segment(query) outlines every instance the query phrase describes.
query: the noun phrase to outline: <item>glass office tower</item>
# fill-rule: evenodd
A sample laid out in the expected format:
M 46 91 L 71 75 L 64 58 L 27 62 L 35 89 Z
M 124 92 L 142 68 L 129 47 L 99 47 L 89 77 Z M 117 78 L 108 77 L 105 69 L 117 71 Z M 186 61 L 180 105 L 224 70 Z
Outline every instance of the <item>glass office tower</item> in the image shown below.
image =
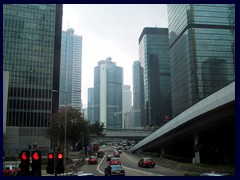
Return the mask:
M 235 5 L 229 4 L 172 4 L 168 6 L 168 10 L 170 53 L 170 61 L 172 81 L 172 100 L 173 116 L 176 116 L 188 108 L 202 99 L 210 95 L 235 80 Z
M 88 98 L 87 113 L 87 118 L 90 123 L 94 123 L 94 88 L 88 88 Z
M 122 100 L 123 94 L 122 96 L 123 90 L 123 68 L 121 67 L 116 66 L 116 63 L 111 61 L 110 57 L 105 60 L 99 61 L 97 66 L 94 69 L 94 122 L 100 121 L 98 122 L 104 123 L 104 127 L 107 128 L 123 128 L 122 117 Z
M 165 116 L 171 116 L 171 96 L 170 75 L 169 52 L 169 45 L 168 28 L 152 28 L 148 27 L 144 28 L 139 38 L 139 55 L 141 66 L 143 69 L 144 94 L 144 99 L 145 113 L 146 123 L 148 126 L 152 126 L 159 127 L 165 124 Z
M 133 115 L 134 127 L 145 127 L 146 125 L 145 119 L 144 116 L 144 102 L 143 83 L 143 70 L 140 64 L 140 61 L 134 61 L 133 64 L 132 69 L 133 67 Z
M 3 71 L 9 71 L 9 86 L 7 112 L 7 122 L 6 135 L 4 143 L 8 153 L 16 155 L 16 151 L 23 148 L 26 149 L 29 143 L 37 143 L 39 148 L 44 148 L 48 150 L 50 142 L 45 136 L 45 131 L 49 124 L 53 113 L 58 111 L 59 103 L 59 82 L 60 60 L 61 37 L 62 19 L 62 5 L 48 4 L 3 4 Z
M 66 30 L 68 31 L 62 31 L 61 55 L 60 76 L 60 86 L 59 103 L 61 107 L 68 106 L 74 107 L 80 111 L 81 109 L 81 97 L 82 65 L 82 36 L 76 35 L 74 33 L 74 29 L 70 28 Z

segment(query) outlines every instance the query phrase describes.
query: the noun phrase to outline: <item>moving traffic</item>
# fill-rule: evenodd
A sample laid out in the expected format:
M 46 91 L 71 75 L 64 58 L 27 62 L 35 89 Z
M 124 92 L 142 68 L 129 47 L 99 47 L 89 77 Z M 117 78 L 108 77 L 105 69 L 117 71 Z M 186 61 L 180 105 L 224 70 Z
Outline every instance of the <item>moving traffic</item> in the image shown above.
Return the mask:
M 146 163 L 142 162 L 143 158 L 141 155 L 132 154 L 126 150 L 122 150 L 121 148 L 111 147 L 105 147 L 100 150 L 104 152 L 104 157 L 97 157 L 97 164 L 91 164 L 85 163 L 77 168 L 75 174 L 78 172 L 82 172 L 94 174 L 96 176 L 111 176 L 115 175 L 128 176 L 182 176 L 185 174 L 169 168 L 162 167 L 156 164 L 154 160 L 155 159 L 153 159 L 149 157 L 144 157 L 144 161 L 148 162 Z M 85 161 L 89 162 L 90 155 Z M 141 161 L 143 165 L 139 165 Z M 120 151 L 121 153 L 118 152 Z

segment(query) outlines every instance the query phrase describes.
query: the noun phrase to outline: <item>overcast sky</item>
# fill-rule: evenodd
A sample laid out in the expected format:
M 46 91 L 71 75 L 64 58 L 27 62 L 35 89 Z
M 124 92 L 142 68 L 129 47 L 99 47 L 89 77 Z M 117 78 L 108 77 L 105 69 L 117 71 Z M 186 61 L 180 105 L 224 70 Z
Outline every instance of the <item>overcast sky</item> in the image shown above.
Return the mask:
M 89 87 L 93 87 L 94 79 L 94 68 L 100 60 L 104 60 L 108 57 L 111 57 L 113 62 L 117 62 L 117 66 L 123 67 L 124 75 L 124 85 L 131 85 L 131 91 L 132 89 L 132 65 L 134 60 L 139 60 L 138 39 L 144 27 L 168 27 L 167 10 L 167 6 L 163 4 L 63 4 L 63 30 L 65 31 L 69 27 L 75 30 L 75 34 L 83 37 L 82 64 L 82 101 L 85 108 L 87 104 L 87 90 Z

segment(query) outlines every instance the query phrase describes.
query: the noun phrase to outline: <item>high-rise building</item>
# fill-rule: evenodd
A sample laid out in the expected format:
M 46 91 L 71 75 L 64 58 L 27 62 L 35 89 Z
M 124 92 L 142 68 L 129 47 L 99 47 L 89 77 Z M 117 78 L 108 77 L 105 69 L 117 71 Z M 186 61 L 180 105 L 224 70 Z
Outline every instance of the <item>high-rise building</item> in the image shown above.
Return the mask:
M 126 128 L 125 123 L 127 120 L 128 122 L 127 116 L 125 114 L 130 112 L 130 111 L 132 107 L 132 93 L 130 85 L 123 85 L 123 100 L 122 105 L 123 103 L 122 111 L 123 115 L 122 113 L 123 117 L 122 115 L 123 121 L 122 120 L 123 124 L 123 128 Z
M 59 107 L 59 83 L 60 61 L 61 38 L 62 18 L 62 5 L 58 4 L 3 4 L 3 70 L 9 72 L 9 80 L 6 129 L 6 136 L 4 140 L 4 144 L 9 154 L 15 154 L 20 149 L 27 148 L 29 143 L 37 143 L 39 148 L 43 147 L 48 150 L 51 141 L 45 137 L 45 131 L 49 126 L 52 115 L 52 113 L 57 112 Z
M 132 108 L 133 114 L 133 123 L 134 127 L 146 127 L 147 124 L 146 124 L 144 116 L 144 105 L 143 80 L 143 69 L 140 65 L 140 61 L 134 61 L 133 66 L 133 110 Z
M 130 111 L 132 106 L 132 93 L 130 85 L 124 85 L 123 88 L 123 108 L 122 106 L 123 112 L 125 112 Z
M 235 80 L 235 5 L 231 4 L 170 4 L 168 8 L 170 58 L 171 74 L 172 102 L 173 116 L 176 116 L 191 106 L 220 89 Z
M 87 114 L 87 118 L 90 123 L 94 123 L 94 88 L 88 88 L 88 99 Z
M 60 76 L 60 93 L 59 102 L 60 106 L 70 106 L 75 108 L 79 110 L 80 112 L 81 108 L 81 97 L 82 65 L 82 36 L 79 36 L 74 34 L 74 30 L 71 28 L 66 31 L 62 31 L 61 57 Z
M 118 67 L 115 62 L 112 62 L 110 57 L 105 60 L 99 61 L 97 66 L 94 69 L 94 122 L 99 121 L 104 124 L 105 128 L 122 128 L 122 102 L 123 80 L 123 69 L 122 67 Z
M 171 116 L 171 94 L 170 75 L 169 52 L 169 45 L 168 28 L 155 28 L 147 27 L 143 29 L 143 30 L 139 38 L 139 55 L 141 67 L 143 68 L 144 95 L 145 116 L 146 120 L 146 124 L 149 126 L 158 126 L 156 127 L 162 126 L 165 122 L 165 116 Z
M 3 135 L 6 135 L 6 123 L 7 121 L 6 122 L 7 110 L 8 94 L 9 78 L 9 72 L 7 71 L 3 71 Z

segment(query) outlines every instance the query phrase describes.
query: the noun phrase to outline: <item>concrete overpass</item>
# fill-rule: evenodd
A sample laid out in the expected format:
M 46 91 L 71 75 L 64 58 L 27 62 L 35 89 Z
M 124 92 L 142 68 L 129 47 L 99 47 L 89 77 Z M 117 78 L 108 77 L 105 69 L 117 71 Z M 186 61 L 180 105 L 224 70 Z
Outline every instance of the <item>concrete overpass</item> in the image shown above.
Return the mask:
M 145 138 L 129 150 L 133 152 L 133 153 L 141 151 L 155 152 L 168 157 L 185 161 L 205 162 L 224 163 L 234 163 L 235 155 L 235 81 L 227 86 L 213 94 L 202 100 L 193 106 L 186 110 L 166 124 Z
M 136 140 L 138 141 L 143 139 L 153 132 L 152 130 L 136 129 L 104 129 L 103 133 L 106 135 L 102 138 L 98 138 L 98 140 L 108 142 L 116 142 L 130 140 Z

